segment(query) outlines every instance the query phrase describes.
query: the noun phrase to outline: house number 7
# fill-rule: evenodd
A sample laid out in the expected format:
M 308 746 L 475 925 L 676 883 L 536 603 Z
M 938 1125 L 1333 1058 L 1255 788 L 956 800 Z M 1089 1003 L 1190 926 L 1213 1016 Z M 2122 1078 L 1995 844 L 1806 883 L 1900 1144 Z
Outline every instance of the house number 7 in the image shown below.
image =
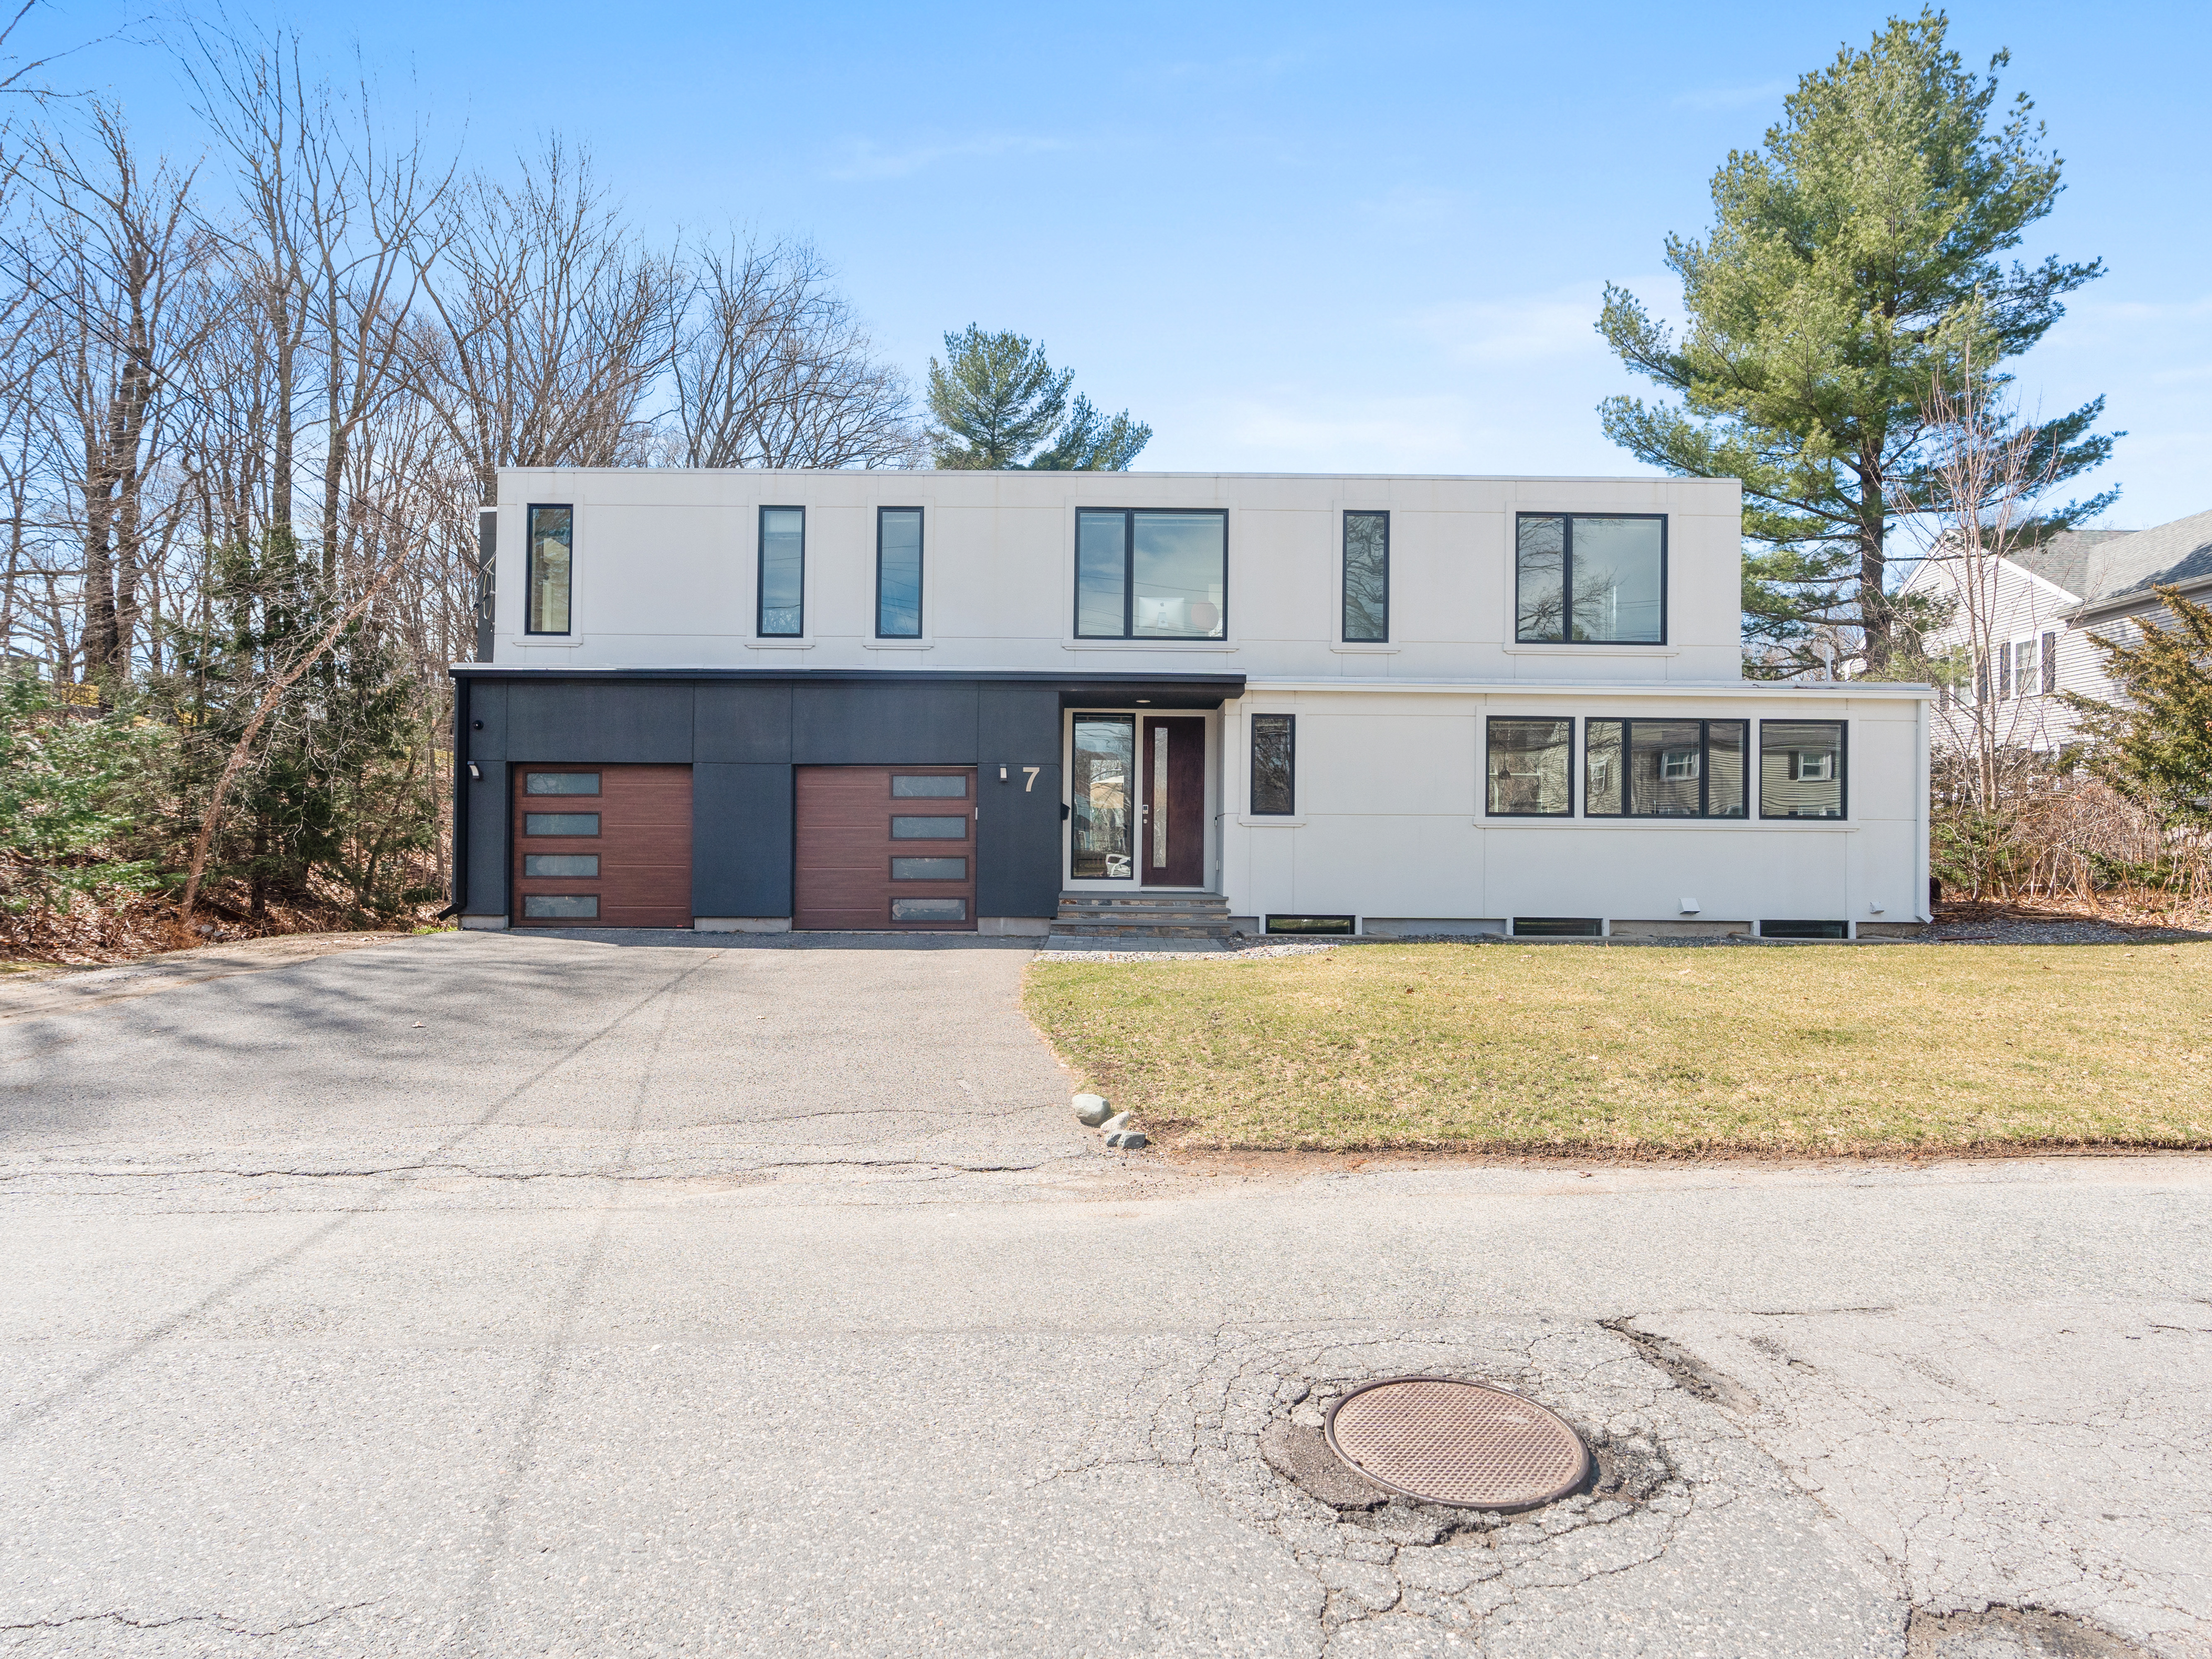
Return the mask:
M 1025 774 L 1024 793 L 1032 792 L 1036 780 L 1042 770 L 1041 766 L 1026 766 L 1021 769 Z

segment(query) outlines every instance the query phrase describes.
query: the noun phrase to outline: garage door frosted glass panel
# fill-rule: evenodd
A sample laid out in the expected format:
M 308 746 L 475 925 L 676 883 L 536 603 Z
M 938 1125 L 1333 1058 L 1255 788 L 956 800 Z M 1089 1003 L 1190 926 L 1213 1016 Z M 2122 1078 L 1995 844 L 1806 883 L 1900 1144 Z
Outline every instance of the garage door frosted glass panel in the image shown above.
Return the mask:
M 530 813 L 525 817 L 525 834 L 531 836 L 598 836 L 600 832 L 600 814 L 577 814 Z
M 919 898 L 915 899 L 896 899 L 891 902 L 891 921 L 903 922 L 956 922 L 967 921 L 967 902 L 963 898 Z
M 892 878 L 896 881 L 963 881 L 967 878 L 968 861 L 963 858 L 926 857 L 903 857 L 892 859 Z
M 891 836 L 893 840 L 965 840 L 968 821 L 965 817 L 911 817 L 899 816 L 891 820 Z
M 527 878 L 596 878 L 599 873 L 599 857 L 596 854 L 532 854 L 524 856 L 524 875 Z
M 526 774 L 526 793 L 535 796 L 555 795 L 575 795 L 595 796 L 600 793 L 600 775 L 596 772 L 530 772 Z
M 524 898 L 523 915 L 531 919 L 598 919 L 599 905 L 598 895 L 526 895 Z
M 894 774 L 891 780 L 891 795 L 898 799 L 964 799 L 967 794 L 967 779 L 962 775 L 925 775 Z

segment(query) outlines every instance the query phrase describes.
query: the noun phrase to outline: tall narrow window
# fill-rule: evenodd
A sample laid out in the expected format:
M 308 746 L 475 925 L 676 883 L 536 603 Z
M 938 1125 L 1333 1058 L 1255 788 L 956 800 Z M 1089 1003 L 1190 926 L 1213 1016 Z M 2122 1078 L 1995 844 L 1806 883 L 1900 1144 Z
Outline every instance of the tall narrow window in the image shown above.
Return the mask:
M 1746 721 L 1590 720 L 1585 726 L 1585 816 L 1741 817 L 1747 816 Z
M 1996 699 L 2001 702 L 2014 696 L 2012 680 L 2012 653 L 2009 646 L 2001 645 L 1996 649 Z
M 890 639 L 918 638 L 921 635 L 922 512 L 921 508 L 879 508 L 877 569 L 877 636 Z
M 800 637 L 804 632 L 805 510 L 799 507 L 764 507 L 760 509 L 757 634 L 763 637 Z
M 1382 512 L 1348 512 L 1344 514 L 1342 637 L 1346 642 L 1386 642 L 1389 637 L 1389 514 Z
M 532 634 L 566 635 L 571 631 L 573 507 L 566 505 L 532 505 L 528 509 L 526 594 L 528 601 L 525 630 Z
M 1226 514 L 1219 511 L 1109 510 L 1083 509 L 1078 513 L 1076 632 L 1079 637 L 1204 640 L 1224 637 Z
M 1252 816 L 1293 816 L 1295 811 L 1295 716 L 1285 714 L 1256 714 L 1251 716 L 1252 747 L 1249 810 Z
M 1133 878 L 1133 819 L 1135 748 L 1133 717 L 1126 715 L 1079 715 L 1074 720 L 1071 785 L 1071 877 L 1079 879 L 1126 879 Z
M 2040 634 L 2040 689 L 2045 695 L 2055 694 L 2057 690 L 2057 635 L 2053 631 Z
M 2027 639 L 2013 642 L 2013 678 L 2016 696 L 2024 698 L 2036 694 L 2040 687 L 2040 678 L 2036 663 L 2037 646 L 2035 640 Z
M 1760 723 L 1760 817 L 1839 818 L 1845 815 L 1845 726 L 1840 721 L 1765 721 Z
M 1492 718 L 1487 721 L 1487 812 L 1493 816 L 1571 816 L 1571 720 Z
M 1661 643 L 1665 642 L 1666 520 L 1663 515 L 1612 516 L 1523 514 L 1518 520 L 1516 543 L 1516 639 L 1519 642 Z

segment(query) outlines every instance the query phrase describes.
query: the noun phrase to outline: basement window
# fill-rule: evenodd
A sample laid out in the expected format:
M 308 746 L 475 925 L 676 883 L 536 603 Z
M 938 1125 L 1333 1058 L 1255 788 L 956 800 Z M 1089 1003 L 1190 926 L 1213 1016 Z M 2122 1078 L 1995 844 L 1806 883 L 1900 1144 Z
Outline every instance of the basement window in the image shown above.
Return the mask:
M 1759 924 L 1759 937 L 1767 939 L 1821 939 L 1839 940 L 1848 939 L 1848 925 L 1841 921 L 1807 920 L 1763 920 Z
M 1604 936 L 1604 925 L 1601 918 L 1516 916 L 1511 922 L 1512 935 L 1522 938 L 1600 938 Z
M 1270 934 L 1298 934 L 1348 936 L 1355 933 L 1355 917 L 1349 915 L 1268 915 L 1266 919 L 1266 932 Z

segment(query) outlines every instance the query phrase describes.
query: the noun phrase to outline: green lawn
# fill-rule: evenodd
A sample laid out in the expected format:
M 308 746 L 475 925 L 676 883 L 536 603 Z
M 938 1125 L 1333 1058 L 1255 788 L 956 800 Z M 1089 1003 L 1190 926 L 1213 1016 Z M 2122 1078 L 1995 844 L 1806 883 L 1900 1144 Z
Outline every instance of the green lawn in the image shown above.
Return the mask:
M 1287 958 L 1115 963 L 1043 957 L 1030 969 L 1025 1000 L 1031 1018 L 1076 1071 L 1170 1146 L 1243 1150 L 1423 1148 L 1522 1152 L 1868 1152 L 2051 1146 L 2212 1147 L 2212 945 L 2099 946 L 1891 946 L 1686 949 L 1459 945 L 1364 945 Z

